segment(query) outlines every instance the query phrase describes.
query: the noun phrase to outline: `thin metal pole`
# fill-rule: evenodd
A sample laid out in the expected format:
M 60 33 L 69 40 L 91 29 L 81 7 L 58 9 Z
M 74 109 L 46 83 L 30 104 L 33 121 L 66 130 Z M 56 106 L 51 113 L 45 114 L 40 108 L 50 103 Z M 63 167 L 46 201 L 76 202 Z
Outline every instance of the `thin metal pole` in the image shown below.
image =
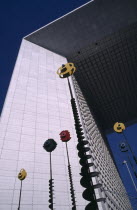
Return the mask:
M 21 181 L 20 192 L 19 201 L 18 210 L 20 210 L 21 197 L 22 189 L 22 179 Z
M 52 164 L 51 155 L 51 151 L 50 153 L 50 174 L 49 187 L 49 204 L 50 202 L 49 208 L 53 210 L 53 185 L 52 172 Z
M 70 90 L 71 100 L 73 97 L 73 95 L 70 83 L 69 78 L 67 77 L 69 89 Z
M 132 163 L 128 154 L 127 155 L 128 161 L 130 164 L 136 178 L 137 178 L 137 174 L 135 169 Z
M 52 168 L 51 155 L 51 151 L 50 153 L 50 179 L 52 179 Z
M 68 171 L 70 183 L 70 190 L 71 196 L 72 206 L 72 210 L 76 210 L 76 203 L 74 189 L 72 176 L 71 167 L 69 159 L 68 149 L 67 145 L 67 141 L 66 144 L 66 149 L 67 153 L 68 167 Z
M 125 161 L 123 162 L 126 166 L 131 179 L 133 184 L 136 191 L 137 193 L 137 188 L 133 179 L 132 175 L 128 166 L 127 161 L 123 160 Z
M 70 165 L 69 157 L 68 150 L 67 141 L 66 143 L 66 149 L 67 153 L 68 165 Z

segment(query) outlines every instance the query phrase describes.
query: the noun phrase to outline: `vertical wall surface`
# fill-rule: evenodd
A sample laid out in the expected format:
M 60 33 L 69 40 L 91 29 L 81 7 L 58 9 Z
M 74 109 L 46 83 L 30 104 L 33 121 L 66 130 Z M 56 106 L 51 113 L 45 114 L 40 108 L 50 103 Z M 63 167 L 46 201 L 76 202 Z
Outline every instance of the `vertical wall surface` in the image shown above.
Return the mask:
M 74 77 L 73 78 L 73 82 L 75 91 L 77 98 L 77 102 L 79 106 L 79 111 L 81 115 L 81 120 L 82 120 L 86 138 L 87 139 L 89 143 L 90 151 L 91 157 L 92 155 L 91 162 L 93 163 L 93 167 L 91 167 L 91 172 L 94 171 L 100 172 L 99 176 L 95 178 L 93 178 L 93 183 L 95 184 L 99 183 L 103 186 L 97 190 L 99 191 L 96 190 L 96 196 L 98 199 L 98 196 L 106 198 L 106 201 L 104 205 L 102 201 L 102 207 L 99 203 L 101 209 L 102 208 L 108 210 L 130 210 L 132 209 L 125 189 L 122 182 L 120 178 L 117 170 L 111 157 L 108 149 L 102 137 L 97 125 L 84 97 Z
M 77 149 L 76 151 L 77 140 L 74 127 L 74 122 L 70 102 L 70 96 L 66 79 L 60 79 L 56 73 L 56 71 L 62 64 L 67 62 L 65 58 L 31 43 L 27 41 L 23 40 L 19 53 L 11 81 L 5 102 L 1 118 L 0 127 L 0 210 L 17 210 L 19 197 L 20 181 L 17 176 L 21 168 L 24 168 L 28 173 L 27 177 L 23 182 L 23 186 L 21 206 L 21 210 L 43 210 L 48 209 L 49 189 L 49 154 L 43 148 L 43 142 L 49 138 L 53 138 L 57 143 L 57 149 L 52 152 L 52 161 L 54 186 L 54 205 L 56 210 L 70 210 L 71 208 L 70 188 L 67 167 L 67 160 L 65 146 L 60 140 L 59 133 L 63 130 L 69 130 L 72 138 L 68 143 L 70 162 L 72 166 L 73 181 L 76 194 L 77 208 L 79 210 L 83 210 L 86 202 L 82 197 L 83 189 L 80 184 L 80 167 L 78 162 Z

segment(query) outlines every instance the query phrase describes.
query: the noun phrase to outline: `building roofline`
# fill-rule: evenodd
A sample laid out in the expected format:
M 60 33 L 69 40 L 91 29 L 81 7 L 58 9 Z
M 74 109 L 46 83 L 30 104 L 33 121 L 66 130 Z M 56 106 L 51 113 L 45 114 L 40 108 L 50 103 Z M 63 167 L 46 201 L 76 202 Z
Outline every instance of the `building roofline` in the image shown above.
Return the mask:
M 33 32 L 29 34 L 22 38 L 25 39 L 29 36 L 33 34 L 46 27 L 61 19 L 76 11 L 85 6 L 89 4 L 95 0 L 90 0 L 90 1 L 73 10 L 60 17 L 45 25 L 37 30 L 36 30 Z

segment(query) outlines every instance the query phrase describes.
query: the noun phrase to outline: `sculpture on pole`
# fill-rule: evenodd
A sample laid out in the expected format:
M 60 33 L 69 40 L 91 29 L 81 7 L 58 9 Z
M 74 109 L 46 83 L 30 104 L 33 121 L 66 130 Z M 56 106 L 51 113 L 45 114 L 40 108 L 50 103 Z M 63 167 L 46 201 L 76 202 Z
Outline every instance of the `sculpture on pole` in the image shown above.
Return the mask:
M 125 125 L 121 122 L 116 122 L 113 127 L 115 132 L 120 133 L 122 133 L 125 129 Z
M 70 183 L 70 190 L 71 196 L 72 206 L 72 210 L 76 210 L 76 205 L 75 196 L 73 182 L 71 168 L 69 157 L 68 146 L 67 147 L 67 142 L 71 139 L 70 134 L 68 130 L 65 130 L 63 131 L 59 134 L 60 136 L 61 141 L 64 142 L 65 142 L 66 146 L 67 157 L 68 163 L 68 171 Z
M 113 128 L 115 132 L 120 133 L 122 134 L 124 138 L 124 142 L 120 143 L 120 151 L 122 152 L 126 152 L 128 161 L 130 164 L 134 174 L 137 179 L 137 173 L 132 162 L 128 153 L 130 151 L 135 162 L 137 165 L 137 159 L 133 151 L 132 150 L 132 149 L 129 143 L 128 142 L 127 138 L 124 132 L 124 131 L 126 128 L 124 123 L 120 122 L 116 122 L 113 127 Z
M 73 74 L 75 74 L 73 73 L 77 70 L 76 69 L 73 63 L 69 63 L 65 64 L 64 66 L 64 64 L 57 70 L 57 74 L 58 74 L 60 78 L 67 78 Z
M 88 141 L 84 140 L 85 139 L 81 123 L 80 122 L 79 116 L 75 99 L 73 96 L 73 95 L 69 79 L 68 77 L 72 75 L 76 70 L 76 69 L 73 63 L 66 63 L 68 64 L 64 64 L 57 70 L 57 74 L 58 74 L 60 78 L 67 78 L 69 89 L 71 97 L 71 103 L 74 119 L 75 123 L 75 127 L 78 139 L 77 150 L 78 148 L 78 155 L 80 159 L 79 163 L 80 163 L 82 167 L 81 170 L 81 175 L 82 177 L 80 181 L 81 185 L 85 188 L 86 188 L 84 192 L 83 193 L 83 198 L 91 202 L 85 207 L 85 210 L 92 210 L 90 209 L 98 210 L 98 207 L 97 202 L 104 201 L 104 198 L 102 198 L 96 199 L 95 192 L 94 193 L 95 186 L 94 186 L 91 178 L 99 175 L 99 172 L 95 171 L 96 172 L 90 172 L 90 167 L 94 165 L 92 163 L 88 163 L 88 159 L 92 158 L 91 157 L 91 155 L 87 155 L 86 152 L 90 150 L 90 148 L 84 146 L 88 144 Z
M 21 181 L 20 192 L 19 199 L 18 210 L 20 210 L 21 197 L 22 191 L 22 181 L 26 178 L 27 174 L 28 173 L 24 170 L 26 169 L 21 169 L 18 175 L 18 179 Z
M 55 139 L 50 139 L 46 140 L 43 146 L 43 147 L 46 151 L 50 153 L 50 172 L 49 187 L 49 204 L 50 202 L 49 208 L 53 210 L 53 186 L 54 188 L 53 184 L 52 171 L 52 167 L 51 152 L 56 149 L 57 143 L 53 140 Z

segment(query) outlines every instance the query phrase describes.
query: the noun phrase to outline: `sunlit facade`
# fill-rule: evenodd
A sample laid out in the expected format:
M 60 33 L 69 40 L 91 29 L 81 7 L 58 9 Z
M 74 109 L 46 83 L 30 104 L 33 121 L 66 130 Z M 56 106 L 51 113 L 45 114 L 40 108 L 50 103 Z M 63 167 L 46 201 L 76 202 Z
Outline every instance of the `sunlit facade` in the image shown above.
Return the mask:
M 0 210 L 17 210 L 19 201 L 20 181 L 17 177 L 20 169 L 24 168 L 27 172 L 27 176 L 23 183 L 21 205 L 21 210 L 44 210 L 49 208 L 49 181 L 50 177 L 49 154 L 43 148 L 43 143 L 49 138 L 53 138 L 57 143 L 57 147 L 52 153 L 52 165 L 54 184 L 54 208 L 57 210 L 68 210 L 72 209 L 72 204 L 70 192 L 70 185 L 67 166 L 67 156 L 64 142 L 60 142 L 60 132 L 64 130 L 69 130 L 71 135 L 71 139 L 68 143 L 69 154 L 76 201 L 77 210 L 84 210 L 89 202 L 83 198 L 83 193 L 85 189 L 80 185 L 81 175 L 81 168 L 79 161 L 77 147 L 77 137 L 74 125 L 74 120 L 70 100 L 70 96 L 67 79 L 61 79 L 56 73 L 59 67 L 74 58 L 74 60 L 80 68 L 76 70 L 77 76 L 72 76 L 70 79 L 73 94 L 76 100 L 78 110 L 85 138 L 88 142 L 88 146 L 91 150 L 86 154 L 92 156 L 88 161 L 91 163 L 90 172 L 99 172 L 98 176 L 91 177 L 94 186 L 100 186 L 95 190 L 96 199 L 100 199 L 98 206 L 98 210 L 132 210 L 131 206 L 126 192 L 105 140 L 100 131 L 98 124 L 89 106 L 88 102 L 93 103 L 88 96 L 87 87 L 86 91 L 87 95 L 83 95 L 84 89 L 81 92 L 80 82 L 90 84 L 90 79 L 93 75 L 88 73 L 88 68 L 98 66 L 91 61 L 88 56 L 95 53 L 98 48 L 96 44 L 88 46 L 90 38 L 90 18 L 84 17 L 85 11 L 91 14 L 91 8 L 94 12 L 94 4 L 90 3 L 56 21 L 29 35 L 23 39 L 21 45 L 8 91 L 1 116 L 0 129 Z M 85 25 L 88 20 L 87 26 L 88 30 L 83 30 L 85 38 L 78 36 L 79 32 Z M 67 25 L 71 23 L 73 28 L 66 33 L 68 37 L 65 39 L 64 27 L 68 30 Z M 87 80 L 82 81 L 83 75 L 87 76 Z M 97 2 L 97 7 L 100 3 L 100 0 L 93 2 Z M 89 47 L 85 49 L 84 43 Z M 80 24 L 74 22 L 80 20 Z M 85 18 L 82 21 L 79 17 Z M 95 60 L 98 62 L 98 56 Z M 84 66 L 86 66 L 86 75 Z M 118 27 L 114 25 L 114 28 Z
M 23 40 L 16 63 L 9 88 L 5 102 L 1 118 L 0 129 L 1 133 L 0 138 L 0 146 L 1 150 L 0 163 L 0 209 L 2 210 L 17 209 L 19 198 L 20 181 L 17 176 L 21 168 L 24 168 L 27 172 L 27 177 L 23 182 L 21 209 L 28 210 L 34 209 L 40 210 L 48 209 L 49 191 L 49 154 L 43 148 L 43 143 L 49 138 L 53 138 L 58 143 L 56 150 L 52 152 L 52 162 L 55 196 L 54 202 L 57 210 L 71 209 L 71 201 L 69 189 L 70 188 L 67 167 L 67 163 L 65 146 L 60 140 L 59 133 L 63 130 L 67 129 L 70 131 L 72 139 L 68 142 L 68 146 L 70 155 L 70 161 L 72 164 L 72 171 L 74 183 L 74 187 L 76 191 L 76 200 L 79 209 L 84 209 L 86 202 L 82 197 L 82 193 L 84 189 L 80 186 L 80 168 L 76 148 L 77 140 L 74 127 L 74 122 L 70 104 L 70 97 L 67 82 L 66 80 L 61 80 L 56 73 L 57 68 L 63 63 L 66 63 L 66 59 L 54 53 L 33 44 L 25 40 Z

